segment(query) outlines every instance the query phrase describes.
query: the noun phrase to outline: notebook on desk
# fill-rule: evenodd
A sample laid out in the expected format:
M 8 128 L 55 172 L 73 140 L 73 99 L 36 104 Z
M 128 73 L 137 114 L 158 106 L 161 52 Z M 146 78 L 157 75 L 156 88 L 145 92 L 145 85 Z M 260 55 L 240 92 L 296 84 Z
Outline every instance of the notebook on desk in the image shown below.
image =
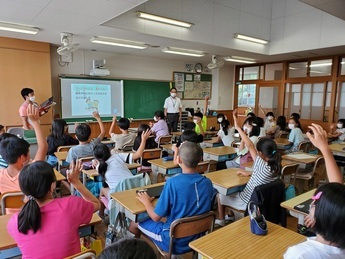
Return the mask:
M 304 213 L 309 214 L 310 204 L 311 204 L 313 200 L 311 199 L 310 199 L 306 200 L 306 201 L 295 206 L 294 209 L 297 209 L 295 210 L 300 211 Z

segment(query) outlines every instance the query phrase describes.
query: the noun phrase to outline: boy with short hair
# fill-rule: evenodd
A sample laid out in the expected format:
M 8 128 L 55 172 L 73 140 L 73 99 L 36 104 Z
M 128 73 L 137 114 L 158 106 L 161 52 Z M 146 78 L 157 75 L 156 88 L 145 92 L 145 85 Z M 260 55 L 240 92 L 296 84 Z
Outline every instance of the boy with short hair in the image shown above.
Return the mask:
M 93 151 L 94 147 L 102 141 L 105 135 L 105 130 L 104 125 L 100 117 L 99 113 L 95 111 L 93 114 L 94 117 L 97 121 L 99 125 L 101 131 L 98 137 L 92 141 L 90 143 L 89 139 L 91 134 L 91 129 L 89 125 L 84 123 L 77 125 L 75 131 L 76 137 L 80 144 L 69 149 L 68 154 L 66 160 L 66 162 L 70 164 L 73 161 L 79 158 L 89 156 L 93 156 Z
M 11 191 L 20 191 L 18 179 L 20 171 L 24 166 L 30 162 L 30 155 L 29 151 L 30 145 L 28 142 L 23 139 L 19 138 L 15 136 L 9 136 L 3 139 L 0 143 L 0 153 L 3 159 L 9 164 L 7 168 L 0 169 L 0 193 Z M 35 156 L 33 161 L 44 161 L 46 156 L 47 148 L 47 143 L 42 131 L 42 130 L 38 121 L 39 115 L 39 111 L 33 104 L 29 104 L 26 113 L 31 122 L 36 134 L 38 149 Z
M 146 192 L 142 193 L 138 193 L 138 198 L 144 205 L 151 219 L 138 223 L 131 222 L 130 231 L 139 237 L 142 232 L 152 239 L 163 251 L 168 251 L 170 239 L 169 237 L 170 225 L 176 219 L 198 215 L 205 213 L 211 210 L 211 206 L 213 193 L 212 181 L 196 172 L 196 167 L 201 160 L 203 155 L 201 147 L 194 143 L 186 141 L 179 147 L 179 153 L 175 159 L 182 168 L 182 174 L 176 176 L 169 179 L 166 183 L 157 204 L 154 209 L 150 198 Z M 175 239 L 175 248 L 172 254 L 182 254 L 190 250 L 188 243 L 197 238 L 197 236 Z M 166 222 L 159 221 L 166 216 Z
M 30 125 L 31 123 L 28 118 L 27 109 L 29 104 L 33 104 L 35 100 L 34 90 L 30 88 L 23 88 L 21 91 L 21 95 L 25 101 L 22 104 L 19 109 L 19 114 L 21 118 L 23 124 L 23 128 L 26 130 L 28 130 L 30 129 Z
M 111 126 L 109 130 L 109 134 L 111 138 L 115 143 L 115 146 L 112 152 L 115 151 L 122 149 L 126 145 L 133 145 L 136 136 L 134 133 L 130 133 L 128 130 L 130 125 L 130 123 L 129 119 L 125 118 L 123 118 L 119 119 L 117 123 L 116 122 L 116 116 L 114 116 L 112 120 L 112 122 Z M 116 124 L 120 127 L 121 134 L 117 134 L 113 133 Z
M 209 99 L 209 96 L 205 96 L 205 103 L 204 110 L 204 114 L 200 113 L 202 112 L 197 112 L 194 114 L 193 121 L 196 125 L 195 128 L 195 132 L 204 136 L 206 134 L 207 126 L 207 117 L 205 116 L 207 112 L 208 103 Z

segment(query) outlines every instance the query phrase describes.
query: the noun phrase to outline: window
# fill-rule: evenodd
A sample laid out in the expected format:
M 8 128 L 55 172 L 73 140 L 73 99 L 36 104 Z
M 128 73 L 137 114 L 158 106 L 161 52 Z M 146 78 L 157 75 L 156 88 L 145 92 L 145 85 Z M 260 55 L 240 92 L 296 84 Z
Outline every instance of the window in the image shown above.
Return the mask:
M 254 84 L 241 84 L 243 85 L 238 85 L 238 106 L 241 107 L 253 107 L 255 106 L 256 90 L 256 85 Z
M 332 71 L 332 59 L 325 59 L 327 60 L 323 60 L 311 61 L 309 66 L 310 70 L 309 73 L 310 77 L 325 76 L 330 76 Z
M 255 80 L 259 79 L 259 70 L 260 72 L 259 66 L 254 66 L 256 67 L 244 67 L 243 76 L 243 80 Z
M 323 83 L 307 83 L 303 84 L 299 83 L 289 84 L 286 85 L 285 108 L 284 114 L 288 116 L 292 113 L 299 113 L 302 119 L 307 119 L 324 121 L 328 121 L 328 114 L 330 105 L 332 86 L 331 82 Z M 289 110 L 286 105 L 288 102 L 290 105 Z
M 345 117 L 345 82 L 339 82 L 338 84 L 336 96 L 336 102 L 334 115 L 333 122 L 337 122 L 340 119 L 344 119 Z
M 289 63 L 289 67 L 288 76 L 290 78 L 306 78 L 307 74 L 308 63 L 306 62 L 296 62 L 294 63 Z
M 345 58 L 341 58 L 340 71 L 340 75 L 345 75 Z
M 266 64 L 265 69 L 265 79 L 266 81 L 275 80 L 281 80 L 282 78 L 283 63 L 277 63 L 275 64 Z

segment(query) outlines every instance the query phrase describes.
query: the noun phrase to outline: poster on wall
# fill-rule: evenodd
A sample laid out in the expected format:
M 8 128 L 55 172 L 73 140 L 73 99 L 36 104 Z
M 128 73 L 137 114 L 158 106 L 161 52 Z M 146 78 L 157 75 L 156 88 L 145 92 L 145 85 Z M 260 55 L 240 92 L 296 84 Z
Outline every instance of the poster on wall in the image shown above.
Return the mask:
M 183 92 L 184 90 L 184 74 L 182 73 L 174 73 L 174 77 L 175 87 L 176 88 L 178 92 Z

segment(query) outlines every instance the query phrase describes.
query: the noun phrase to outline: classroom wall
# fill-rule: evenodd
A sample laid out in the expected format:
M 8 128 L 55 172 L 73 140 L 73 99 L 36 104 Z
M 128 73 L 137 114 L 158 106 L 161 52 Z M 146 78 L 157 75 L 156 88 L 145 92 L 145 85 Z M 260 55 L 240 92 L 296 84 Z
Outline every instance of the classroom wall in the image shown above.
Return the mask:
M 106 66 L 110 71 L 110 76 L 116 78 L 144 79 L 153 80 L 172 81 L 172 71 L 185 71 L 185 66 L 186 62 L 164 59 L 160 59 L 136 56 L 119 55 L 114 53 L 95 51 L 89 51 L 79 50 L 73 53 L 73 62 L 69 63 L 58 63 L 58 56 L 55 46 L 51 46 L 51 62 L 52 74 L 53 94 L 59 97 L 58 74 L 70 74 L 75 75 L 88 74 L 92 67 L 92 60 L 106 59 Z M 230 110 L 233 108 L 234 76 L 234 66 L 226 63 L 222 68 L 212 71 L 212 93 L 210 101 L 209 108 L 213 110 Z M 183 108 L 187 107 L 200 108 L 204 107 L 204 103 L 199 100 L 183 100 Z M 59 113 L 59 107 L 58 105 L 55 113 Z

